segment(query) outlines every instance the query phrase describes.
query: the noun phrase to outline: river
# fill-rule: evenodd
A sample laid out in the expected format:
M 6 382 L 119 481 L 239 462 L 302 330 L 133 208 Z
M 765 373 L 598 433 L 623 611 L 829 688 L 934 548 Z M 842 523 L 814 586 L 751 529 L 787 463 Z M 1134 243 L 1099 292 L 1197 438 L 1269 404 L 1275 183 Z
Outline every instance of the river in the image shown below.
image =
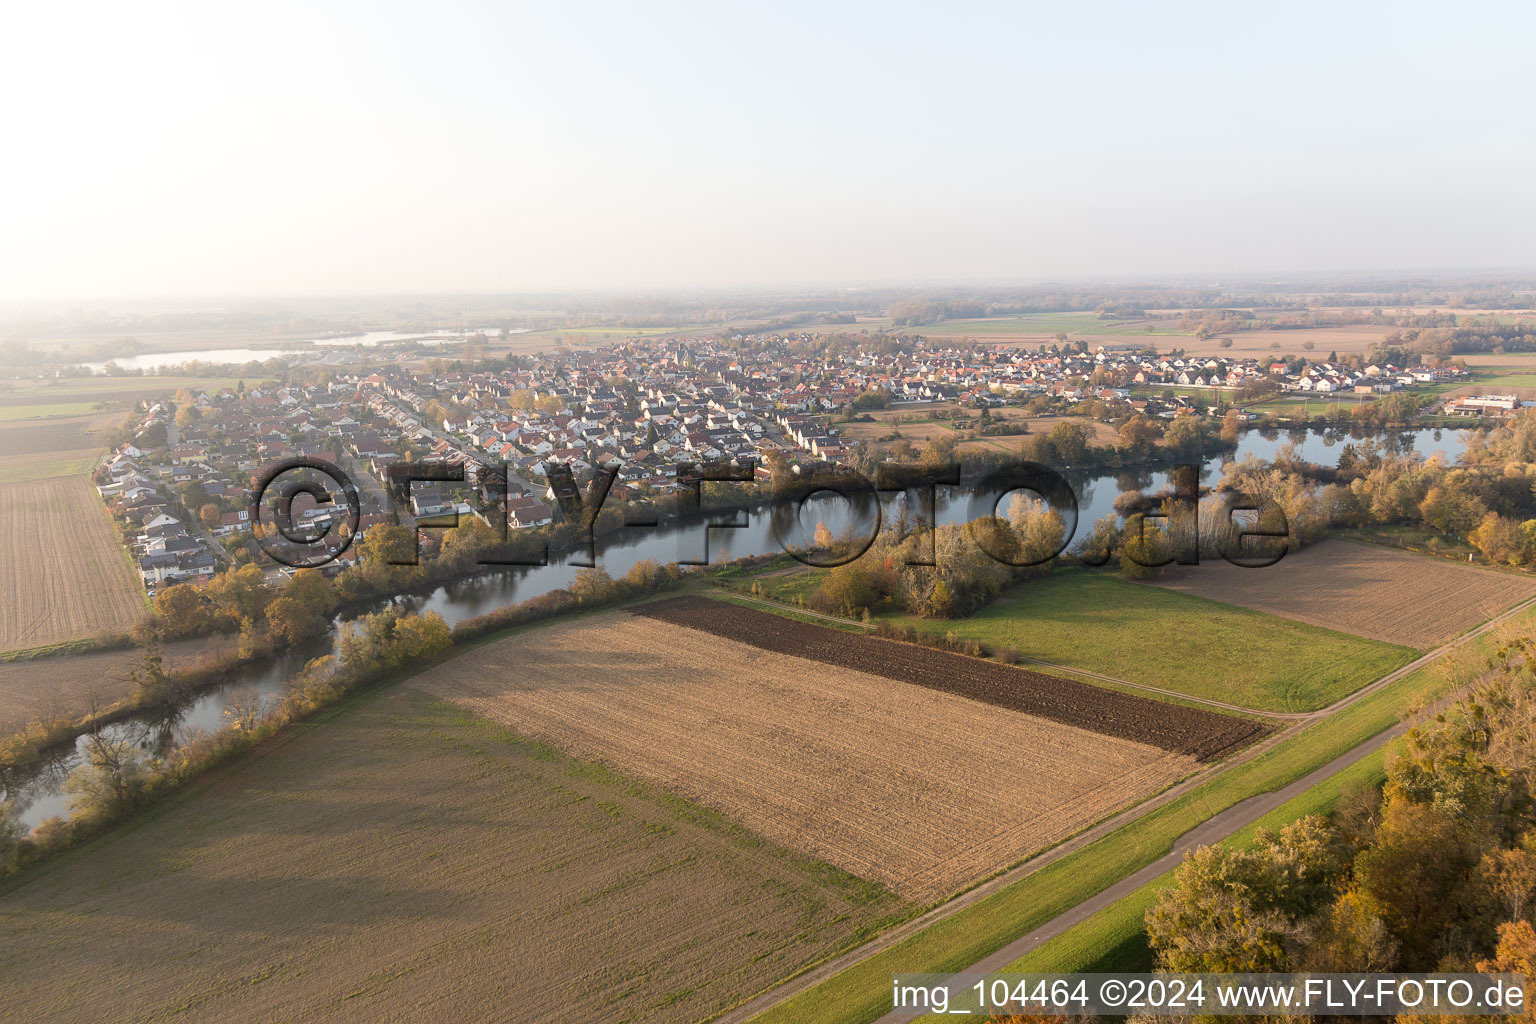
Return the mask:
M 772 530 L 767 509 L 718 516 L 745 524 L 739 528 L 707 528 L 704 523 L 623 529 L 598 540 L 598 564 L 617 579 L 639 562 L 698 562 L 704 560 L 706 537 L 710 564 L 783 550 Z M 270 701 L 282 697 L 286 681 L 309 659 L 326 653 L 332 641 L 323 640 L 251 671 L 246 678 L 205 692 L 172 720 L 133 719 L 109 727 L 118 736 L 129 738 L 148 751 L 160 753 L 199 731 L 206 733 L 230 727 L 225 711 L 233 699 L 254 693 Z M 568 556 L 547 566 L 495 570 L 437 586 L 425 595 L 406 595 L 395 600 L 411 610 L 438 612 L 449 625 L 568 586 L 578 570 Z M 1068 475 L 1078 500 L 1077 533 L 1080 537 L 1094 521 L 1113 512 L 1113 500 L 1128 489 L 1153 493 L 1170 483 L 1167 470 L 1129 471 Z M 5 795 L 22 806 L 22 821 L 31 828 L 49 816 L 68 814 L 68 797 L 60 789 L 65 775 L 79 762 L 85 741 L 83 737 L 74 750 L 37 776 L 10 785 Z M 1302 459 L 1327 465 L 1335 464 L 1344 444 L 1364 439 L 1339 432 L 1281 431 L 1271 438 L 1251 430 L 1243 435 L 1235 457 L 1273 458 L 1287 442 L 1294 442 Z M 1454 463 L 1465 450 L 1466 435 L 1459 430 L 1421 429 L 1374 436 L 1393 451 L 1415 451 L 1425 456 L 1438 452 Z M 836 534 L 851 523 L 847 504 L 835 496 L 808 502 L 801 516 L 802 538 L 791 543 L 806 543 L 818 522 L 825 522 Z M 946 496 L 941 491 L 936 512 L 940 522 L 968 521 L 988 513 L 997 496 Z M 1208 483 L 1219 477 L 1226 455 L 1204 460 L 1200 478 Z M 863 523 L 867 532 L 872 513 Z

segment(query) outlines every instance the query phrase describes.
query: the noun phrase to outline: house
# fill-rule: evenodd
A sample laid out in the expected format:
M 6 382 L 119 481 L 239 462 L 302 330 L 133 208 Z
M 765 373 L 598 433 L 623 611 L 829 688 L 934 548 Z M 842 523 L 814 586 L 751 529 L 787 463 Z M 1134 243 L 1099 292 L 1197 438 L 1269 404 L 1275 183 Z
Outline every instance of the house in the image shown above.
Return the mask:
M 521 529 L 547 525 L 551 523 L 553 518 L 553 511 L 552 507 L 534 498 L 525 497 L 508 501 L 508 519 L 513 527 Z

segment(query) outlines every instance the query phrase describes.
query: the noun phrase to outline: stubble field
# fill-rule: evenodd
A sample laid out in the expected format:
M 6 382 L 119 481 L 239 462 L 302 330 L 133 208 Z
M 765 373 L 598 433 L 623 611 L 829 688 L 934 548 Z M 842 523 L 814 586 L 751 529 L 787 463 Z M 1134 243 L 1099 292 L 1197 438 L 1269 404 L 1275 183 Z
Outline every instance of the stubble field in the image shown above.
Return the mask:
M 28 455 L 75 451 L 93 448 L 99 451 L 106 451 L 99 434 L 104 428 L 121 422 L 123 413 L 108 413 L 49 420 L 22 420 L 0 421 L 0 453 L 5 456 Z
M 917 683 L 828 663 L 813 634 L 846 647 L 861 638 L 714 601 L 697 599 L 646 606 L 650 614 L 609 613 L 522 634 L 485 646 L 419 678 L 414 684 L 563 750 L 648 780 L 721 813 L 758 834 L 890 888 L 916 902 L 930 901 L 1055 842 L 1193 770 L 1202 751 L 1166 749 L 1180 744 L 1228 747 L 1261 731 L 1253 723 L 1147 701 L 1058 679 L 1031 693 L 1030 673 L 994 666 L 1017 677 L 1014 690 L 954 692 L 976 681 L 946 674 Z M 652 614 L 758 630 L 757 617 L 773 621 L 801 657 L 655 618 Z M 1126 731 L 1140 728 L 1163 746 L 1060 722 L 1069 717 Z M 965 662 L 974 660 L 871 639 L 870 644 Z M 1058 721 L 1015 710 L 1021 694 Z M 892 673 L 924 678 L 911 664 L 885 666 Z
M 689 1021 L 711 1017 L 911 910 L 886 890 L 794 853 L 657 789 L 570 758 L 403 685 L 356 702 L 223 772 L 162 810 L 0 891 L 0 950 L 8 1021 L 280 1020 L 337 1022 L 507 1020 L 544 1024 L 569 1021 Z
M 1245 569 L 1220 561 L 1168 572 L 1152 582 L 1166 588 L 1394 644 L 1425 650 L 1439 645 L 1519 601 L 1536 594 L 1536 580 L 1389 549 L 1340 541 L 1325 541 L 1286 555 L 1278 564 L 1260 569 Z
M 0 734 L 22 728 L 30 721 L 46 720 L 59 715 L 79 716 L 129 697 L 134 687 L 129 674 L 143 665 L 144 651 L 136 647 L 117 650 L 57 655 L 31 659 L 0 662 Z M 232 654 L 238 646 L 235 634 L 217 634 L 166 644 L 161 650 L 166 668 L 188 668 L 202 660 Z
M 111 521 L 87 477 L 73 476 L 0 485 L 0 551 L 4 551 L 4 579 L 0 581 L 0 650 L 28 648 L 127 631 L 145 616 L 144 594 L 123 553 Z

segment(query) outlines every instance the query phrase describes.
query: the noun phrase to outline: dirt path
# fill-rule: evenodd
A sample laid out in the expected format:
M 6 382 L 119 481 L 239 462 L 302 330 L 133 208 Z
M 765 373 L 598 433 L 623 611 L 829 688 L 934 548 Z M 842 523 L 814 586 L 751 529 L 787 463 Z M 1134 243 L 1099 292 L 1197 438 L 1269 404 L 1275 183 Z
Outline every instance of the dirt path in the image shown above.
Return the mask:
M 1534 596 L 1322 710 L 1310 714 L 1309 720 L 1277 732 L 1224 761 L 1195 774 L 1153 798 L 1112 817 L 1068 841 L 918 917 L 883 934 L 859 948 L 803 974 L 718 1018 L 715 1024 L 739 1024 L 845 970 L 1043 868 L 1140 819 L 1226 771 L 1250 761 L 1300 731 L 1390 685 L 1536 605 Z M 1250 797 L 1224 810 L 1180 838 L 1170 852 L 965 969 L 970 972 L 991 970 L 992 959 L 1008 954 L 1003 966 L 1178 864 L 1185 850 L 1220 841 L 1254 822 L 1299 793 L 1376 752 L 1408 726 L 1399 723 L 1284 788 Z M 876 1024 L 890 1024 L 896 1018 L 889 1013 Z

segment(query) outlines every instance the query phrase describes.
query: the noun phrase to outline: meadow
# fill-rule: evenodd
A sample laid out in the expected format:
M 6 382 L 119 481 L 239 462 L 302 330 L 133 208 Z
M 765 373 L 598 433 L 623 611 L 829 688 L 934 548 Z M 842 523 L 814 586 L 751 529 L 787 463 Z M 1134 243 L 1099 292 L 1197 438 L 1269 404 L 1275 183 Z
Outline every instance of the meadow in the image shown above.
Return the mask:
M 74 450 L 0 455 L 0 483 L 14 483 L 68 476 L 87 475 L 92 471 L 106 450 L 92 447 Z
M 1018 650 L 1023 656 L 1256 710 L 1290 712 L 1316 710 L 1415 658 L 1414 650 L 1239 607 L 1082 570 L 1063 569 L 1048 577 L 1021 583 L 992 604 L 964 619 L 930 620 L 894 615 L 892 619 L 926 631 Z M 1211 568 L 1204 564 L 1189 570 L 1191 580 Z

